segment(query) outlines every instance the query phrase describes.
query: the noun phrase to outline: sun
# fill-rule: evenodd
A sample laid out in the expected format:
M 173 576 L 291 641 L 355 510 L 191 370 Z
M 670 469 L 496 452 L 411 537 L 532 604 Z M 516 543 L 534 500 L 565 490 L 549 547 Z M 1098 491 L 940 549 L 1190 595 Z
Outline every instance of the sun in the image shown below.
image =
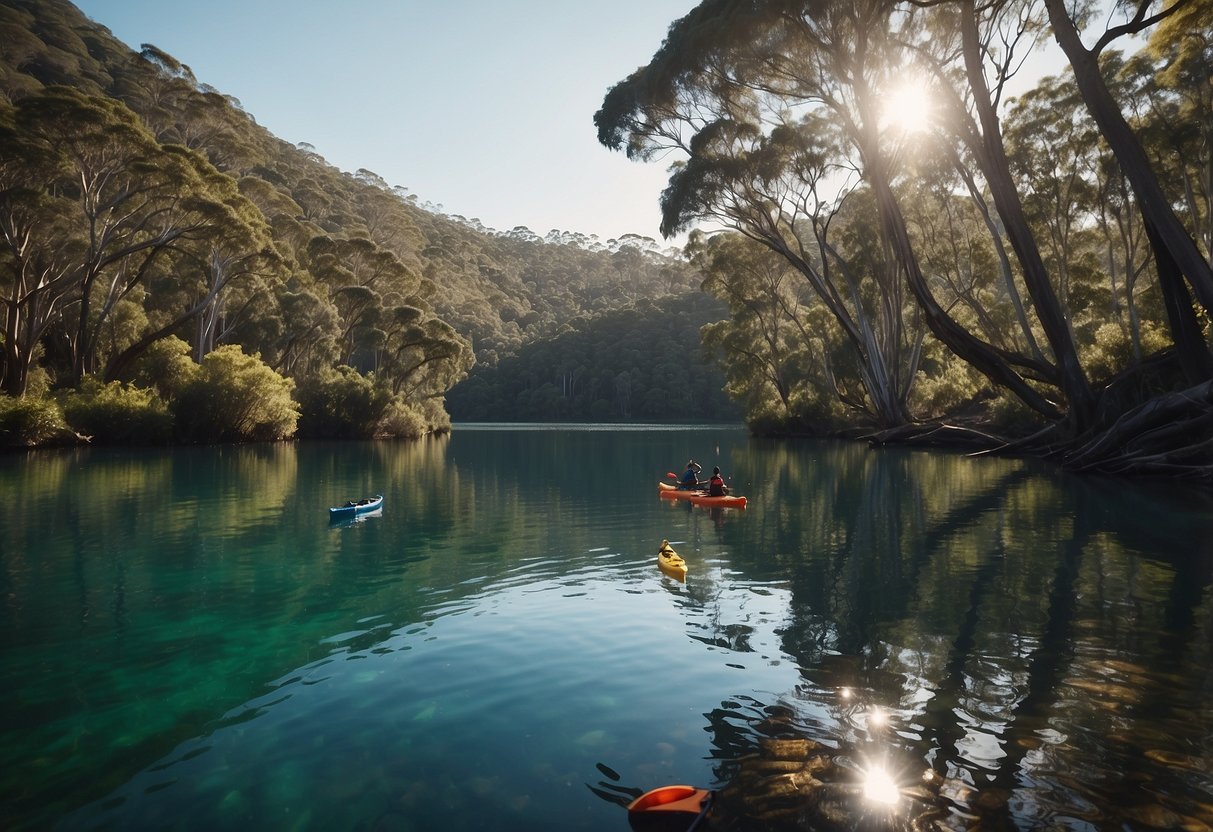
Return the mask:
M 905 78 L 886 90 L 882 96 L 881 117 L 881 126 L 908 134 L 928 131 L 931 125 L 934 107 L 928 84 L 923 77 Z

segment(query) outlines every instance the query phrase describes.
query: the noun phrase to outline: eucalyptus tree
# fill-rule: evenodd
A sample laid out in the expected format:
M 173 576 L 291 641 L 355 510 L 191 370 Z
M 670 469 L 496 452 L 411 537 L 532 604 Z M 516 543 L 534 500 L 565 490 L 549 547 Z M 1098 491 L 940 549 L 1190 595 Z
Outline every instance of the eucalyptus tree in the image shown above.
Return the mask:
M 971 171 L 964 170 L 966 156 L 981 179 L 999 220 L 997 226 L 987 217 L 987 225 L 999 248 L 1003 233 L 1010 245 L 1035 314 L 1049 346 L 1051 361 L 1036 346 L 1005 260 L 1002 268 L 1009 296 L 1014 304 L 1030 350 L 1029 354 L 1005 353 L 1006 359 L 1038 382 L 1055 386 L 1063 397 L 1067 434 L 1079 434 L 1095 421 L 1098 397 L 1081 364 L 1065 304 L 1056 289 L 1056 278 L 1047 266 L 1009 166 L 999 115 L 1007 84 L 1021 68 L 1024 52 L 1030 49 L 1043 30 L 1043 22 L 1033 0 L 996 0 L 979 4 L 974 0 L 927 0 L 921 3 L 926 36 L 912 39 L 917 64 L 935 79 L 932 89 L 940 104 L 940 132 L 958 143 L 964 154 L 954 148 L 949 151 L 971 195 L 984 213 L 984 195 Z
M 1142 300 L 1147 293 L 1157 296 L 1157 283 L 1143 279 L 1151 265 L 1150 248 L 1137 206 L 1128 183 L 1112 157 L 1106 151 L 1099 154 L 1096 207 L 1096 223 L 1104 242 L 1106 271 L 1110 298 L 1110 313 L 1126 334 L 1133 363 L 1138 365 L 1144 360 Z M 1163 332 L 1168 331 L 1163 320 Z
M 1003 266 L 994 237 L 989 234 L 988 217 L 979 210 L 980 203 L 965 195 L 953 170 L 941 162 L 937 167 L 919 163 L 916 177 L 907 181 L 900 187 L 906 217 L 920 261 L 940 295 L 950 299 L 948 311 L 956 319 L 998 349 L 1011 354 L 1017 347 L 1019 335 L 1013 305 L 1005 302 L 1006 284 L 996 279 Z M 870 251 L 875 248 L 869 239 L 860 238 L 854 244 Z
M 278 315 L 257 320 L 256 340 L 267 344 L 266 360 L 272 368 L 284 375 L 295 378 L 307 378 L 328 369 L 339 362 L 340 348 L 339 338 L 340 326 L 339 313 L 323 287 L 314 285 L 305 274 L 292 277 L 279 290 L 275 299 Z M 247 331 L 247 324 L 241 342 L 253 340 Z
M 365 227 L 368 237 L 382 247 L 391 251 L 409 267 L 420 271 L 421 267 L 415 253 L 424 247 L 425 238 L 397 193 L 377 173 L 364 169 L 359 169 L 354 176 L 364 187 L 358 189 L 354 195 L 355 203 L 354 210 Z
M 829 315 L 787 259 L 741 234 L 719 234 L 708 237 L 694 230 L 687 247 L 693 263 L 704 275 L 703 290 L 728 304 L 729 318 L 703 326 L 700 334 L 706 348 L 717 356 L 726 373 L 726 391 L 744 405 L 749 424 L 806 425 L 819 432 L 840 428 L 836 401 L 862 412 L 866 403 L 861 391 L 851 391 L 847 372 L 839 373 L 832 359 L 842 335 L 829 322 Z
M 23 99 L 15 106 L 6 142 L 14 155 L 5 157 L 6 176 L 13 177 L 19 190 L 8 192 L 10 210 L 18 210 L 32 247 L 13 254 L 12 263 L 39 263 L 42 279 L 22 282 L 25 310 L 34 311 L 36 321 L 12 329 L 27 340 L 17 348 L 26 361 L 50 324 L 57 327 L 70 362 L 69 379 L 74 383 L 97 369 L 101 332 L 118 306 L 141 291 L 147 277 L 158 270 L 174 249 L 222 234 L 230 227 L 231 211 L 212 193 L 207 178 L 215 172 L 201 156 L 180 146 L 161 146 L 122 103 L 64 88 L 51 88 Z
M 210 233 L 198 239 L 174 246 L 171 254 L 170 277 L 158 282 L 156 293 L 144 305 L 157 311 L 156 323 L 123 351 L 110 359 L 105 371 L 106 381 L 122 377 L 130 365 L 155 341 L 182 330 L 185 325 L 193 323 L 192 347 L 195 361 L 201 362 L 240 321 L 256 300 L 258 291 L 266 293 L 283 274 L 285 265 L 272 244 L 267 223 L 255 205 L 240 194 L 235 180 L 212 170 L 205 179 L 219 219 Z
M 828 49 L 820 49 L 799 25 L 795 3 L 706 2 L 671 27 L 669 38 L 651 63 L 611 89 L 595 118 L 601 143 L 647 160 L 676 149 L 687 157 L 676 165 L 662 200 L 662 233 L 668 236 L 699 220 L 726 226 L 762 244 L 791 263 L 829 311 L 854 350 L 862 372 L 867 410 L 877 425 L 888 427 L 909 422 L 906 399 L 913 376 L 913 334 L 907 334 L 903 284 L 886 273 L 858 275 L 830 240 L 831 224 L 856 181 L 860 163 L 848 149 L 846 127 L 840 132 L 834 124 L 851 114 L 852 90 L 825 66 L 833 57 Z M 847 14 L 838 3 L 839 19 Z
M 1180 214 L 1207 258 L 1213 257 L 1213 1 L 1191 0 L 1155 26 L 1144 49 L 1127 62 L 1121 73 L 1130 76 L 1136 95 L 1121 99 L 1131 111 L 1133 123 L 1174 202 L 1183 208 Z M 1100 64 L 1107 66 L 1106 53 Z
M 0 105 L 0 296 L 3 312 L 3 336 L 0 340 L 0 386 L 10 396 L 24 395 L 30 370 L 39 353 L 45 331 L 59 319 L 61 308 L 71 297 L 78 246 L 69 202 L 53 198 L 40 184 L 57 178 L 61 162 L 52 150 L 31 145 L 12 121 L 16 111 Z
M 1027 214 L 1034 227 L 1042 229 L 1048 270 L 1063 304 L 1069 305 L 1071 259 L 1078 248 L 1075 237 L 1090 224 L 1096 209 L 1094 200 L 1097 193 L 1098 135 L 1081 110 L 1081 100 L 1072 84 L 1060 77 L 1047 77 L 1015 101 L 1009 112 L 1004 131 L 1010 160 Z
M 693 218 L 715 218 L 733 192 L 721 193 L 719 166 L 708 164 L 723 154 L 704 159 L 703 148 L 715 148 L 722 132 L 757 145 L 790 144 L 784 135 L 818 134 L 815 125 L 828 122 L 838 126 L 843 140 L 827 162 L 855 170 L 871 191 L 883 238 L 896 265 L 898 280 L 886 282 L 889 297 L 904 286 L 911 293 L 930 331 L 951 350 L 1032 409 L 1050 419 L 1062 418 L 1063 408 L 1039 387 L 1059 384 L 1081 420 L 1091 407 L 1091 393 L 1076 358 L 1065 317 L 1041 268 L 1029 284 L 1034 304 L 1058 355 L 1060 371 L 1033 356 L 1001 349 L 976 336 L 955 319 L 934 293 L 920 263 L 895 189 L 901 159 L 882 122 L 881 99 L 914 54 L 910 44 L 918 38 L 915 18 L 888 0 L 810 3 L 781 0 L 760 3 L 710 0 L 671 26 L 670 35 L 653 61 L 610 90 L 596 118 L 600 141 L 612 148 L 626 147 L 631 156 L 650 157 L 669 148 L 680 148 L 690 159 L 676 169 L 663 198 L 665 234 Z M 737 226 L 760 229 L 774 249 L 795 256 L 793 247 L 770 232 L 788 226 L 776 208 L 780 201 L 757 189 L 759 197 L 744 203 L 750 214 L 725 214 Z M 767 152 L 764 167 L 742 168 L 759 185 L 783 176 L 797 196 L 803 192 L 803 177 L 793 165 L 775 163 Z M 978 132 L 971 143 L 981 153 L 991 155 L 999 146 L 983 144 Z M 814 122 L 795 124 L 787 114 L 807 111 Z M 779 123 L 764 135 L 756 123 L 763 116 Z M 759 158 L 748 146 L 740 159 Z
M 1153 250 L 1156 268 L 1180 362 L 1191 385 L 1204 384 L 1213 378 L 1213 358 L 1193 306 L 1193 297 L 1207 314 L 1213 314 L 1213 267 L 1200 251 L 1191 231 L 1184 226 L 1158 178 L 1146 152 L 1103 76 L 1099 58 L 1107 47 L 1121 37 L 1143 33 L 1181 11 L 1198 25 L 1211 8 L 1207 0 L 1174 0 L 1155 12 L 1156 2 L 1148 0 L 1127 4 L 1128 18 L 1122 23 L 1106 28 L 1089 48 L 1082 40 L 1081 28 L 1092 10 L 1084 4 L 1075 15 L 1063 0 L 1043 0 L 1054 36 L 1073 69 L 1076 84 L 1090 114 L 1132 188 Z
M 1006 123 L 1008 153 L 1034 227 L 1046 229 L 1040 236 L 1048 242 L 1050 267 L 1060 283 L 1059 293 L 1068 299 L 1072 281 L 1079 281 L 1078 291 L 1093 295 L 1091 308 L 1084 312 L 1081 303 L 1068 305 L 1077 325 L 1096 329 L 1082 338 L 1087 350 L 1107 354 L 1109 325 L 1120 331 L 1130 354 L 1120 363 L 1090 368 L 1106 377 L 1140 364 L 1144 358 L 1142 308 L 1143 295 L 1157 295 L 1157 283 L 1143 279 L 1150 265 L 1150 252 L 1137 204 L 1126 179 L 1090 119 L 1073 83 L 1067 77 L 1044 77 L 1037 85 L 1012 103 Z M 1104 65 L 1120 100 L 1130 100 L 1140 93 L 1144 68 L 1140 61 L 1123 62 L 1115 52 L 1105 56 Z
M 421 276 L 409 269 L 391 252 L 381 248 L 367 238 L 346 239 L 318 236 L 309 243 L 307 253 L 308 266 L 312 274 L 328 288 L 342 320 L 341 342 L 343 363 L 350 363 L 359 348 L 376 349 L 383 345 L 374 338 L 385 310 L 405 303 L 421 289 Z
M 180 120 L 181 100 L 198 88 L 198 81 L 190 68 L 168 53 L 150 44 L 143 44 L 138 53 L 132 53 L 118 70 L 113 87 L 113 93 L 139 115 L 149 130 L 160 142 L 184 144 L 180 134 Z
M 451 325 L 437 318 L 430 317 L 411 323 L 403 322 L 413 318 L 412 309 L 405 307 L 396 310 L 396 317 L 402 323 L 386 331 L 381 351 L 390 360 L 384 362 L 381 372 L 389 379 L 390 389 L 409 403 L 438 398 L 464 377 L 475 361 L 469 342 L 455 331 Z

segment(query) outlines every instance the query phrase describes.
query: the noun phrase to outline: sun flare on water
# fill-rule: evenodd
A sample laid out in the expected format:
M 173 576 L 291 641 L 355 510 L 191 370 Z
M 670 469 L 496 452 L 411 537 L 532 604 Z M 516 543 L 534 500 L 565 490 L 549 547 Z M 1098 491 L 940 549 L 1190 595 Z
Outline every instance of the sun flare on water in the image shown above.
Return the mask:
M 893 807 L 898 803 L 900 795 L 899 787 L 890 773 L 882 767 L 877 766 L 864 771 L 863 788 L 864 797 L 869 801 L 875 804 L 886 807 Z
M 903 133 L 915 133 L 924 132 L 929 129 L 934 109 L 930 91 L 925 79 L 920 77 L 908 77 L 885 91 L 882 97 L 881 117 L 882 125 Z

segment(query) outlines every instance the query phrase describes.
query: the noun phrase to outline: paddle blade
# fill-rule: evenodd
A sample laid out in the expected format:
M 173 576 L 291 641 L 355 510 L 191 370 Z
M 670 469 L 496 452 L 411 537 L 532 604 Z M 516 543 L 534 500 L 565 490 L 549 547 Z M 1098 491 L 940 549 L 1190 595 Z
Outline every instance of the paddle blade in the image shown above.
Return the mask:
M 667 472 L 667 476 L 670 478 L 674 479 L 678 479 L 677 475 L 675 473 L 671 472 Z

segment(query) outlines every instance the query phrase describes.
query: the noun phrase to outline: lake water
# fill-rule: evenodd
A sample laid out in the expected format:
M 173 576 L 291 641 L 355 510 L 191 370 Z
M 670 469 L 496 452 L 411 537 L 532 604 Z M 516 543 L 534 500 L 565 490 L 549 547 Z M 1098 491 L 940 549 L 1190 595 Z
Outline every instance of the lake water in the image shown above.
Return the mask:
M 460 426 L 446 437 L 418 443 L 323 443 L 189 449 L 48 452 L 0 457 L 0 828 L 16 829 L 628 830 L 627 800 L 658 785 L 685 783 L 718 790 L 709 829 L 849 828 L 1213 828 L 1213 498 L 1187 485 L 1076 478 L 1038 464 L 828 442 L 757 440 L 738 428 Z M 658 499 L 656 484 L 692 457 L 722 470 L 750 505 L 742 512 Z M 330 527 L 327 506 L 379 492 L 387 497 L 381 515 Z M 690 565 L 685 584 L 658 571 L 654 553 L 666 537 Z M 896 784 L 887 804 L 860 782 L 879 768 Z

